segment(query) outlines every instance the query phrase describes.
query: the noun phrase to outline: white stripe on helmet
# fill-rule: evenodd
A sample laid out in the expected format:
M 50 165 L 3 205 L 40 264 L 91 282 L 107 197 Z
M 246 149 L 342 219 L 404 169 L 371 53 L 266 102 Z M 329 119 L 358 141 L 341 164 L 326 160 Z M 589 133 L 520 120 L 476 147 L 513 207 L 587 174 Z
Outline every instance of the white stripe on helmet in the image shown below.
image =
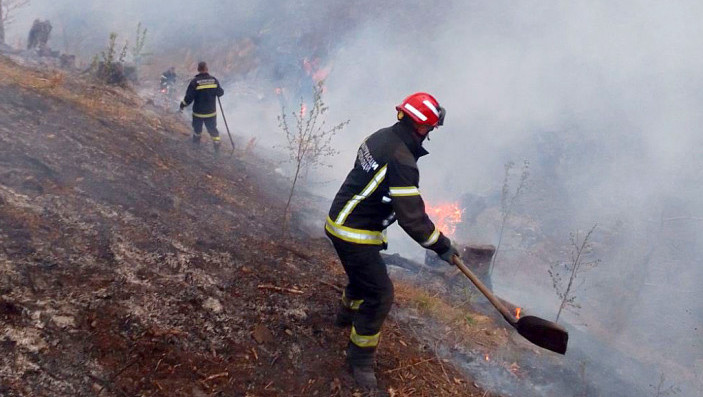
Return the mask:
M 423 114 L 417 109 L 408 103 L 407 102 L 404 106 L 404 108 L 412 113 L 422 121 L 427 121 L 427 117 Z
M 423 103 L 425 105 L 438 117 L 439 117 L 439 112 L 437 108 L 428 100 L 424 100 Z

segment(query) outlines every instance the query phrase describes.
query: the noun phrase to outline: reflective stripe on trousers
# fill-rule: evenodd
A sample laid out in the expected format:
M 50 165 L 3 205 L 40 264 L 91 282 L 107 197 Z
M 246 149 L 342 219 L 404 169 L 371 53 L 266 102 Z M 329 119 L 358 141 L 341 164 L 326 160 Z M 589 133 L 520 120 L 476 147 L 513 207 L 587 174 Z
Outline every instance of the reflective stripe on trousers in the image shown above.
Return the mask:
M 357 299 L 359 300 L 347 298 L 346 291 L 343 291 L 342 298 L 341 297 L 342 305 L 345 307 L 355 311 L 358 311 L 362 303 L 364 302 L 363 299 Z

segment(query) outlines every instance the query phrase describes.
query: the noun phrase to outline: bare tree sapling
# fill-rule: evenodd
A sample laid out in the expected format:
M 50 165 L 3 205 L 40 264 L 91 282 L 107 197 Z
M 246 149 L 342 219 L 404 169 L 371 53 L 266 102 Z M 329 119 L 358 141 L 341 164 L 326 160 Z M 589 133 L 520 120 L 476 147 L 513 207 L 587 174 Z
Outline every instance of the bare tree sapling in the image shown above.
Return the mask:
M 136 36 L 134 45 L 131 49 L 131 52 L 135 66 L 138 70 L 141 65 L 143 58 L 151 54 L 144 51 L 145 46 L 146 42 L 147 32 L 147 28 L 143 26 L 141 22 L 139 22 L 137 28 Z
M 92 62 L 91 69 L 100 80 L 108 84 L 113 84 L 117 85 L 122 84 L 126 81 L 125 75 L 124 64 L 128 49 L 128 42 L 127 40 L 118 54 L 117 41 L 118 34 L 114 32 L 110 33 L 107 48 L 98 55 L 95 55 Z
M 526 188 L 529 175 L 529 162 L 524 159 L 522 170 L 518 184 L 514 191 L 511 195 L 510 182 L 510 174 L 515 164 L 511 161 L 505 164 L 505 172 L 503 185 L 501 195 L 501 222 L 498 239 L 496 246 L 495 251 L 489 266 L 488 272 L 489 278 L 492 274 L 499 251 L 503 239 L 505 227 L 508 219 L 512 212 L 515 203 L 522 191 Z
M 681 388 L 675 385 L 666 386 L 666 377 L 664 373 L 660 373 L 659 383 L 656 385 L 650 384 L 650 386 L 654 391 L 654 397 L 666 397 L 675 395 L 681 392 Z
M 5 44 L 5 28 L 13 22 L 13 15 L 16 10 L 20 8 L 29 4 L 29 0 L 0 0 L 0 44 Z
M 600 259 L 594 259 L 592 246 L 589 240 L 597 226 L 595 224 L 586 234 L 582 239 L 578 231 L 570 233 L 570 240 L 572 248 L 570 261 L 552 264 L 548 272 L 552 280 L 553 287 L 557 295 L 560 299 L 560 305 L 554 322 L 558 321 L 563 310 L 567 308 L 579 309 L 580 305 L 576 303 L 576 297 L 575 292 L 579 287 L 583 285 L 583 279 L 579 279 L 580 284 L 576 286 L 576 280 L 580 274 L 595 267 L 600 263 Z
M 285 235 L 287 230 L 290 207 L 295 190 L 303 172 L 324 164 L 324 159 L 335 155 L 339 152 L 333 148 L 331 141 L 335 134 L 341 131 L 349 122 L 348 120 L 330 127 L 326 123 L 326 115 L 328 108 L 324 102 L 322 97 L 324 81 L 319 81 L 313 88 L 313 99 L 312 106 L 309 110 L 301 97 L 298 110 L 290 113 L 295 121 L 294 125 L 289 124 L 288 114 L 283 103 L 281 105 L 281 113 L 278 117 L 279 127 L 285 135 L 287 142 L 284 146 L 288 153 L 295 169 L 283 216 L 282 231 Z

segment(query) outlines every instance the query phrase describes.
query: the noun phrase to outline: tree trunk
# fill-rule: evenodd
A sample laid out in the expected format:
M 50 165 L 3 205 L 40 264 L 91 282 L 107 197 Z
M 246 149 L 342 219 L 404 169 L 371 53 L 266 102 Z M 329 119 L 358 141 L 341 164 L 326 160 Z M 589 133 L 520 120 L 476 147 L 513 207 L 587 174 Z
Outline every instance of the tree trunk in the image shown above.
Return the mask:
M 4 11 L 3 9 L 4 5 L 3 4 L 3 0 L 0 0 L 0 44 L 4 44 L 5 42 L 5 35 L 4 22 L 5 16 L 3 12 Z
M 289 195 L 284 211 L 282 234 L 285 236 L 287 232 L 288 224 L 288 219 L 290 207 L 292 199 L 301 168 L 301 163 L 302 162 L 298 161 L 294 178 L 291 187 Z

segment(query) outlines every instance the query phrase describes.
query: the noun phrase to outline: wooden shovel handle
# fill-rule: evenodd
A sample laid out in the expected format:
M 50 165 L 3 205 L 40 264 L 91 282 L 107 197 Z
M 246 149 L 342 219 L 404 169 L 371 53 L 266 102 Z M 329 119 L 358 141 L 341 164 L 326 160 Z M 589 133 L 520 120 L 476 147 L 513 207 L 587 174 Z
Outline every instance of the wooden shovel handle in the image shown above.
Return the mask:
M 458 267 L 490 302 L 502 315 L 511 325 L 515 326 L 518 321 L 513 315 L 496 297 L 468 268 L 459 257 L 455 255 L 451 259 L 453 264 Z

